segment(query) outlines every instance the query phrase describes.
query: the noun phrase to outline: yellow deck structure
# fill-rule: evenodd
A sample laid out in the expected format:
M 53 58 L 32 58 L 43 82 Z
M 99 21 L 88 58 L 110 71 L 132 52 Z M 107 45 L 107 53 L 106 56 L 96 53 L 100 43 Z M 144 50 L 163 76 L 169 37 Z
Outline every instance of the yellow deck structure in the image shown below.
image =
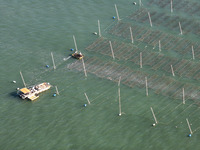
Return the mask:
M 26 88 L 23 88 L 19 90 L 25 94 L 30 92 L 30 90 Z

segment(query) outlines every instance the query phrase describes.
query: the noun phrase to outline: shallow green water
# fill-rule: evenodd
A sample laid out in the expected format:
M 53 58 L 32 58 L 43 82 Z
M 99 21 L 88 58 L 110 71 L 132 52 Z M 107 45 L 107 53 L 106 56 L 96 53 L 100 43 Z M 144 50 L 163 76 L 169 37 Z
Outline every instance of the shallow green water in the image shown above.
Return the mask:
M 87 80 L 84 76 L 85 73 L 67 69 L 67 65 L 77 60 L 71 59 L 63 62 L 63 58 L 67 58 L 72 53 L 69 48 L 74 48 L 73 37 L 75 34 L 78 47 L 87 57 L 96 55 L 85 50 L 87 46 L 96 40 L 97 36 L 91 34 L 98 31 L 97 24 L 98 18 L 101 23 L 102 36 L 110 36 L 103 31 L 116 20 L 111 19 L 115 14 L 114 4 L 117 3 L 120 18 L 124 18 L 138 9 L 139 5 L 133 6 L 131 0 L 125 1 L 104 0 L 102 1 L 94 0 L 74 1 L 70 0 L 38 1 L 29 1 L 21 0 L 19 1 L 0 1 L 0 54 L 1 71 L 0 78 L 1 87 L 0 92 L 1 96 L 0 101 L 0 149 L 5 150 L 19 150 L 23 149 L 30 150 L 47 150 L 51 149 L 66 150 L 77 150 L 81 149 L 102 150 L 102 149 L 109 150 L 117 149 L 129 150 L 152 149 L 156 150 L 181 149 L 199 149 L 200 128 L 199 108 L 193 102 L 188 100 L 185 105 L 181 105 L 181 101 L 155 94 L 149 89 L 149 96 L 145 97 L 145 88 L 131 88 L 121 84 L 122 117 L 118 117 L 118 88 L 116 83 L 106 79 L 99 78 L 92 74 L 88 74 Z M 34 102 L 22 100 L 16 96 L 16 87 L 24 87 L 18 71 L 22 71 L 25 81 L 29 85 L 47 81 L 51 83 L 53 86 L 57 85 L 60 92 L 59 96 L 55 97 L 51 96 L 56 92 L 54 87 L 50 90 L 42 94 L 38 100 Z M 154 122 L 150 107 L 153 107 L 159 123 L 156 127 L 151 127 Z M 185 118 L 188 118 L 194 133 L 191 138 L 188 137 L 189 131 Z M 53 70 L 50 52 L 53 52 L 57 69 Z M 86 92 L 92 104 L 85 107 L 82 106 L 87 102 L 84 94 Z M 144 0 L 144 7 L 154 7 L 148 5 Z M 13 79 L 17 81 L 17 84 L 12 83 Z M 108 60 L 105 56 L 101 60 Z M 192 36 L 197 42 L 196 36 Z M 50 68 L 44 67 L 48 64 Z

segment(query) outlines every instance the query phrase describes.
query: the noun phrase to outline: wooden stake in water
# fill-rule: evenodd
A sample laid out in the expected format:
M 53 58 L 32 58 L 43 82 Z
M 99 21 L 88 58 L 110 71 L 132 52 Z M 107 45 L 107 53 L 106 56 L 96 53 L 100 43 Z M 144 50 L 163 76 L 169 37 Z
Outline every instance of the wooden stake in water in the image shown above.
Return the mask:
M 119 116 L 123 115 L 122 114 L 121 110 L 121 106 L 120 93 L 120 87 L 118 88 L 119 100 Z
M 132 31 L 131 26 L 130 28 L 130 32 L 131 38 L 131 42 L 134 43 Z
M 78 51 L 78 50 L 75 37 L 73 34 L 73 38 L 75 46 L 76 51 Z
M 179 21 L 180 34 L 182 35 L 183 34 L 181 24 Z
M 175 76 L 172 64 L 171 66 L 171 71 L 173 76 Z
M 141 0 L 139 0 L 139 6 L 142 6 L 142 4 Z
M 148 11 L 149 20 L 151 28 L 152 27 L 152 23 L 150 13 Z
M 56 68 L 54 60 L 53 53 L 51 51 L 51 54 L 53 65 L 55 71 Z
M 21 78 L 23 82 L 24 86 L 25 88 L 26 86 L 26 85 L 22 74 L 20 70 L 20 72 Z
M 121 80 L 121 75 L 119 78 L 118 85 L 119 88 Z
M 86 93 L 84 93 L 86 98 L 88 102 L 89 105 L 90 103 L 90 102 L 88 97 Z
M 146 90 L 146 96 L 148 96 L 148 88 L 147 77 L 145 77 Z
M 171 14 L 173 11 L 173 0 L 171 0 Z
M 182 94 L 183 98 L 182 96 L 183 99 L 183 104 L 185 104 L 185 94 L 184 89 L 183 87 L 182 92 L 183 96 Z
M 156 118 L 152 107 L 150 107 L 152 113 L 156 124 L 158 123 Z
M 192 51 L 193 61 L 195 58 L 194 53 L 194 49 L 192 44 Z
M 110 45 L 110 47 L 112 54 L 113 59 L 115 59 L 113 50 L 111 41 L 109 41 Z
M 140 68 L 142 68 L 142 52 L 140 52 Z
M 159 50 L 161 53 L 161 43 L 159 39 Z
M 55 86 L 56 90 L 56 94 L 59 95 L 59 92 L 57 86 Z
M 189 131 L 190 129 L 190 134 L 193 134 L 190 124 L 187 118 L 186 119 L 188 125 Z
M 98 27 L 99 33 L 99 37 L 101 37 L 100 25 L 100 21 L 98 19 Z
M 87 77 L 87 74 L 85 66 L 84 59 L 82 58 L 83 67 L 84 71 L 85 77 Z
M 115 8 L 117 16 L 118 22 L 120 20 L 119 17 L 118 9 L 117 8 L 117 7 L 115 3 Z

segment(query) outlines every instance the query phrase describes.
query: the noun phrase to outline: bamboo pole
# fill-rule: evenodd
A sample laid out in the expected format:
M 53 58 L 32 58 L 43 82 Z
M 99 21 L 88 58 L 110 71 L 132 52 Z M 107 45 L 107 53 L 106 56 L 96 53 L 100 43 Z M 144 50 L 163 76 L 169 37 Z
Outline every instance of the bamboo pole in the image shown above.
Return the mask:
M 55 71 L 56 68 L 54 60 L 53 53 L 51 51 L 51 54 L 53 65 Z
M 121 80 L 121 75 L 119 78 L 118 85 L 119 88 Z
M 152 107 L 150 107 L 152 114 L 154 118 L 156 125 L 158 123 L 155 115 Z
M 57 86 L 55 86 L 56 90 L 56 94 L 59 95 L 59 92 Z
M 190 129 L 190 134 L 193 134 L 190 124 L 187 118 L 186 119 L 188 125 L 189 131 Z
M 146 96 L 148 96 L 148 86 L 147 77 L 145 77 L 146 90 Z
M 180 34 L 182 35 L 183 34 L 181 24 L 179 21 Z
M 26 87 L 26 83 L 25 82 L 21 71 L 20 70 L 20 75 L 24 85 L 24 87 Z
M 161 43 L 159 39 L 159 50 L 161 53 Z
M 185 95 L 184 88 L 183 87 L 182 92 L 183 96 L 182 94 L 183 101 L 183 104 L 185 104 Z
M 113 59 L 115 59 L 114 53 L 113 50 L 111 41 L 109 41 L 110 45 L 110 47 L 112 54 Z
M 171 0 L 171 14 L 173 11 L 173 0 Z
M 131 39 L 131 43 L 134 43 L 132 31 L 131 27 L 130 26 L 130 31 Z
M 142 52 L 140 52 L 140 68 L 142 68 Z
M 123 115 L 122 114 L 121 109 L 121 105 L 120 92 L 120 87 L 118 88 L 119 100 L 119 116 Z
M 101 37 L 100 25 L 100 21 L 98 19 L 98 27 L 99 33 L 99 37 Z
M 192 46 L 192 51 L 193 61 L 195 59 L 194 50 L 193 44 Z
M 84 93 L 86 98 L 88 102 L 89 105 L 90 103 L 90 102 L 88 97 L 86 93 Z
M 115 8 L 117 16 L 118 22 L 120 20 L 119 17 L 118 9 L 117 8 L 117 7 L 115 3 Z
M 139 0 L 139 6 L 142 6 L 142 4 L 141 0 Z
M 78 51 L 78 50 L 75 37 L 73 34 L 73 38 L 75 46 L 76 51 Z
M 86 78 L 87 76 L 87 74 L 85 66 L 84 59 L 82 57 L 82 61 L 84 72 Z
M 151 28 L 152 27 L 152 23 L 150 13 L 148 11 L 149 20 Z
M 171 64 L 171 71 L 173 76 L 175 76 L 173 66 Z

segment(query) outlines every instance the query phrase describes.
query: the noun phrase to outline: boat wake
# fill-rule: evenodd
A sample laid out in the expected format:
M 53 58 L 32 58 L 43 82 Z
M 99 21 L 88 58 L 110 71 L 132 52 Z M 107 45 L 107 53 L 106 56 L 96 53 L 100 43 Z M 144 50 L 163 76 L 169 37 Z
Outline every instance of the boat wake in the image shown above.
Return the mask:
M 70 56 L 66 58 L 63 58 L 64 61 L 66 61 L 72 57 Z

